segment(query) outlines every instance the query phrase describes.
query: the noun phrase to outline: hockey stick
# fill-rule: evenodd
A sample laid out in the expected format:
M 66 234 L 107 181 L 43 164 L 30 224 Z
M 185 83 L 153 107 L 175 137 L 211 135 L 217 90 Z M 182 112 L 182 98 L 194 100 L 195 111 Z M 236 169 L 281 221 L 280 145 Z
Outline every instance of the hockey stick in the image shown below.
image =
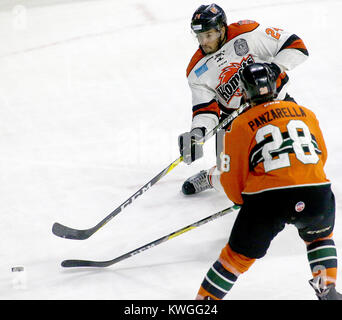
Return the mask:
M 131 257 L 142 252 L 158 245 L 182 234 L 198 227 L 234 211 L 240 209 L 240 206 L 235 205 L 225 209 L 196 222 L 189 225 L 169 234 L 129 252 L 111 260 L 105 261 L 78 260 L 75 259 L 71 260 L 66 260 L 62 261 L 61 265 L 66 268 L 77 267 L 107 267 L 114 264 Z
M 148 190 L 163 177 L 178 165 L 183 159 L 180 157 L 174 161 L 167 167 L 151 180 L 143 186 L 135 193 L 102 220 L 98 224 L 91 228 L 82 230 L 78 229 L 74 229 L 61 224 L 57 222 L 53 224 L 52 231 L 55 235 L 63 238 L 80 240 L 84 240 L 88 238 L 92 235 L 107 223 L 129 205 L 136 199 Z
M 173 169 L 180 163 L 184 160 L 180 157 L 174 161 L 151 180 L 143 186 L 135 193 L 102 220 L 96 225 L 88 229 L 74 229 L 61 224 L 57 222 L 53 224 L 52 231 L 55 235 L 63 238 L 81 240 L 87 239 L 91 236 L 125 208 L 133 202 L 133 201 L 144 193 Z M 243 104 L 235 111 L 226 118 L 221 122 L 213 129 L 206 134 L 199 143 L 203 143 L 206 141 L 231 122 L 249 106 L 248 104 Z

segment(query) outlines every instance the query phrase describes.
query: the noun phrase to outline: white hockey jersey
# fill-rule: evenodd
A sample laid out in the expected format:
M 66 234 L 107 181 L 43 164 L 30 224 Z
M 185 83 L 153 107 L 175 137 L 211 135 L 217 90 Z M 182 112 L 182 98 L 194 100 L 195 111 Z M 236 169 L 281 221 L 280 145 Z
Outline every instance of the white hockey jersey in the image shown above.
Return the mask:
M 308 56 L 308 52 L 302 40 L 294 34 L 289 33 L 277 28 L 263 27 L 259 23 L 248 20 L 230 24 L 227 29 L 226 42 L 219 50 L 214 53 L 206 55 L 200 47 L 193 56 L 187 68 L 187 77 L 192 93 L 193 117 L 192 124 L 192 128 L 199 127 L 205 127 L 208 131 L 215 127 L 218 123 L 221 113 L 229 113 L 240 106 L 242 95 L 238 86 L 241 72 L 245 66 L 257 62 L 275 63 L 280 67 L 281 73 L 277 80 L 277 85 L 278 99 L 284 99 L 286 92 L 289 79 L 286 71 L 290 70 L 306 60 Z

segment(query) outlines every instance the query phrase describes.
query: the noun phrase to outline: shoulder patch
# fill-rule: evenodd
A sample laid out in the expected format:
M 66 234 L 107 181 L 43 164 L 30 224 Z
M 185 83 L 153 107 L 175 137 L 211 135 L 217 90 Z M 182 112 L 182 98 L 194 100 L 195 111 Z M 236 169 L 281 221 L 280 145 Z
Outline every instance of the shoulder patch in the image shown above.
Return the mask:
M 195 53 L 191 59 L 187 68 L 186 72 L 186 76 L 188 77 L 190 73 L 197 63 L 205 56 L 200 48 L 195 52 Z
M 246 40 L 242 38 L 239 38 L 234 41 L 234 48 L 236 55 L 241 56 L 242 56 L 246 55 L 249 51 L 249 49 L 248 44 Z
M 239 25 L 253 24 L 256 23 L 255 21 L 251 20 L 241 20 L 237 22 Z
M 253 31 L 254 30 L 259 26 L 259 23 L 256 22 L 251 20 L 241 20 L 241 21 L 229 25 L 228 28 L 228 36 L 227 41 L 231 40 L 236 37 L 242 34 Z
M 204 73 L 208 70 L 208 68 L 205 62 L 204 64 L 194 71 L 196 75 L 198 78 Z

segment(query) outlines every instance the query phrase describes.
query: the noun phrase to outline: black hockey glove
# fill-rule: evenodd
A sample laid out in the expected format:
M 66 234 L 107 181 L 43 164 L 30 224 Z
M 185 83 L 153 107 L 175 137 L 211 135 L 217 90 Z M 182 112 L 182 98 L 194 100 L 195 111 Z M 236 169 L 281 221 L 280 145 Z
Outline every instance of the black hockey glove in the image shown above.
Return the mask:
M 181 134 L 178 138 L 178 142 L 181 156 L 183 157 L 183 161 L 188 165 L 195 161 L 203 156 L 203 143 L 198 142 L 204 137 L 205 130 L 204 126 L 203 128 L 195 128 L 190 131 L 192 132 L 188 132 Z
M 278 78 L 281 72 L 281 70 L 279 66 L 277 64 L 273 63 L 264 63 L 265 66 L 269 69 L 271 74 L 273 75 L 275 81 Z

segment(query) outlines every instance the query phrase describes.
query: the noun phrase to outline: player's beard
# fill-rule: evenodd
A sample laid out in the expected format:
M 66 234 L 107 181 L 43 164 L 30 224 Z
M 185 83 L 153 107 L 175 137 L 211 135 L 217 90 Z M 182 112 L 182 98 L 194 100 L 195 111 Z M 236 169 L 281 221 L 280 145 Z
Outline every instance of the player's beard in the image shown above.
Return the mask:
M 201 46 L 203 50 L 206 54 L 211 54 L 217 51 L 221 48 L 222 42 L 222 40 L 220 36 L 213 44 L 207 45 L 203 45 Z

